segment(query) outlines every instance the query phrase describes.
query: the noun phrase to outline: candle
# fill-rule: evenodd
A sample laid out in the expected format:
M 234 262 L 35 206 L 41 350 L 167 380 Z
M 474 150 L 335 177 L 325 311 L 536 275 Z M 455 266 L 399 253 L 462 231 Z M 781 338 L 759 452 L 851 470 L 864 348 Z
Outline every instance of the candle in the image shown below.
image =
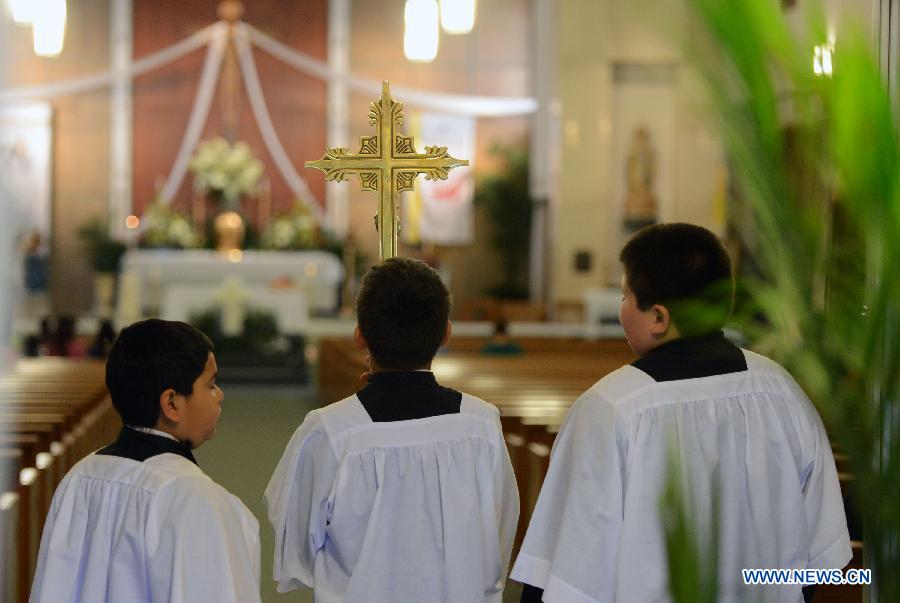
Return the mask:
M 221 304 L 221 316 L 222 330 L 223 334 L 229 337 L 235 337 L 240 335 L 243 331 L 243 326 L 245 310 L 245 302 L 246 294 L 241 279 L 234 277 L 228 277 L 219 292 L 218 298 Z
M 117 321 L 120 328 L 136 322 L 142 318 L 141 294 L 141 282 L 137 273 L 132 269 L 127 269 L 120 275 L 119 286 Z

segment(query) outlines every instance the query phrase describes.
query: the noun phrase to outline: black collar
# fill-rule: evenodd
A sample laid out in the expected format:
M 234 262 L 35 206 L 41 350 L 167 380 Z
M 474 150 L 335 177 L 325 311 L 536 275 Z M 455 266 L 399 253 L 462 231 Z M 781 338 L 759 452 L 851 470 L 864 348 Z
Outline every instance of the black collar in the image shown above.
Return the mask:
M 95 454 L 115 456 L 130 459 L 141 462 L 160 454 L 171 453 L 181 456 L 197 464 L 191 450 L 190 444 L 179 442 L 163 436 L 142 432 L 124 426 L 115 441 L 111 444 L 100 450 Z
M 369 374 L 366 385 L 363 389 L 376 388 L 374 389 L 400 387 L 406 388 L 427 389 L 439 386 L 432 371 L 415 370 L 417 371 L 382 371 Z
M 646 373 L 658 382 L 707 377 L 716 375 L 747 371 L 746 360 L 741 350 L 726 339 L 721 330 L 702 335 L 680 338 L 666 343 L 652 350 L 631 364 Z
M 429 371 L 387 371 L 374 373 L 369 376 L 366 384 L 356 395 L 373 422 L 387 422 L 409 420 L 441 415 L 459 413 L 461 405 L 461 393 L 439 385 L 433 373 Z

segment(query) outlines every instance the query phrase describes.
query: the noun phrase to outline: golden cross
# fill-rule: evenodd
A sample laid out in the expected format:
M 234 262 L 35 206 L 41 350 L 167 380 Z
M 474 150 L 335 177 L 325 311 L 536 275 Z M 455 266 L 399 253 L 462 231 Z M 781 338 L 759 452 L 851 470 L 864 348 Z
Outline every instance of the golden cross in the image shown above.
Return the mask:
M 468 160 L 459 160 L 450 156 L 446 147 L 435 146 L 425 147 L 425 153 L 416 153 L 413 138 L 401 135 L 400 129 L 403 119 L 403 104 L 391 98 L 388 81 L 384 81 L 381 98 L 377 101 L 370 103 L 370 124 L 376 128 L 376 135 L 360 137 L 360 152 L 352 155 L 347 148 L 339 147 L 328 149 L 321 160 L 306 162 L 305 166 L 324 170 L 327 180 L 338 182 L 348 180 L 351 173 L 358 174 L 362 190 L 380 193 L 380 204 L 376 219 L 376 227 L 379 233 L 381 260 L 397 256 L 399 221 L 396 202 L 398 193 L 413 190 L 416 176 L 422 172 L 429 180 L 446 179 L 449 171 L 454 167 L 468 165 Z M 385 142 L 390 144 L 386 149 Z

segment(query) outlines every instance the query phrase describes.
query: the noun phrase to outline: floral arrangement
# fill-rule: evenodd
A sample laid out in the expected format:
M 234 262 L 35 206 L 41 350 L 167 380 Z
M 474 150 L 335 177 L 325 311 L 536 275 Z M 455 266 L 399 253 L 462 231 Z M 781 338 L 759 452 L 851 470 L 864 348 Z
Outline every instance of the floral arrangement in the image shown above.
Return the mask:
M 280 351 L 285 346 L 280 335 L 276 316 L 268 310 L 251 307 L 246 308 L 241 321 L 242 327 L 241 332 L 236 335 L 228 335 L 223 328 L 223 307 L 216 305 L 191 314 L 189 322 L 212 339 L 216 347 L 217 355 L 221 352 L 267 354 Z
M 186 215 L 159 201 L 155 201 L 146 211 L 142 219 L 142 244 L 146 247 L 170 247 L 186 249 L 203 247 L 206 238 L 200 228 Z
M 231 210 L 235 209 L 242 195 L 253 192 L 264 170 L 263 164 L 255 157 L 247 144 L 243 142 L 238 142 L 232 145 L 223 138 L 219 137 L 200 143 L 190 163 L 190 168 L 195 176 L 195 185 L 201 190 L 221 198 L 225 208 Z
M 314 218 L 302 204 L 296 203 L 290 211 L 277 215 L 261 232 L 259 240 L 259 246 L 264 249 L 281 250 L 291 250 L 317 248 L 321 247 L 323 242 L 323 236 Z

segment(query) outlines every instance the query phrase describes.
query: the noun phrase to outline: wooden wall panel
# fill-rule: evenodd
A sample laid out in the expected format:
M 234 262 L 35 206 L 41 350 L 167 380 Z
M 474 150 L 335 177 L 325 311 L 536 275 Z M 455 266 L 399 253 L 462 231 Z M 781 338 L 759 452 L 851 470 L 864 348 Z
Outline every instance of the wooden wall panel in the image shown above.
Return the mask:
M 134 86 L 134 206 L 137 213 L 142 212 L 170 171 L 187 125 L 200 77 L 205 51 L 199 50 L 178 61 L 137 79 Z M 324 180 L 311 177 L 312 171 L 302 168 L 304 161 L 320 157 L 325 147 L 326 124 L 325 119 L 326 87 L 324 82 L 301 73 L 256 49 L 254 56 L 271 117 L 283 145 L 301 176 L 307 179 L 314 195 L 320 202 L 324 200 Z M 327 23 L 327 0 L 258 0 L 246 3 L 245 21 L 285 44 L 326 61 Z M 216 20 L 216 1 L 188 2 L 180 0 L 157 0 L 134 3 L 134 57 L 139 58 L 177 42 Z M 273 210 L 289 207 L 294 198 L 266 150 L 242 86 L 238 139 L 246 141 L 265 164 L 272 186 Z M 217 92 L 201 139 L 223 135 L 221 99 Z M 191 196 L 191 178 L 189 173 L 175 198 L 175 204 L 186 208 Z M 251 218 L 254 205 L 248 202 Z

